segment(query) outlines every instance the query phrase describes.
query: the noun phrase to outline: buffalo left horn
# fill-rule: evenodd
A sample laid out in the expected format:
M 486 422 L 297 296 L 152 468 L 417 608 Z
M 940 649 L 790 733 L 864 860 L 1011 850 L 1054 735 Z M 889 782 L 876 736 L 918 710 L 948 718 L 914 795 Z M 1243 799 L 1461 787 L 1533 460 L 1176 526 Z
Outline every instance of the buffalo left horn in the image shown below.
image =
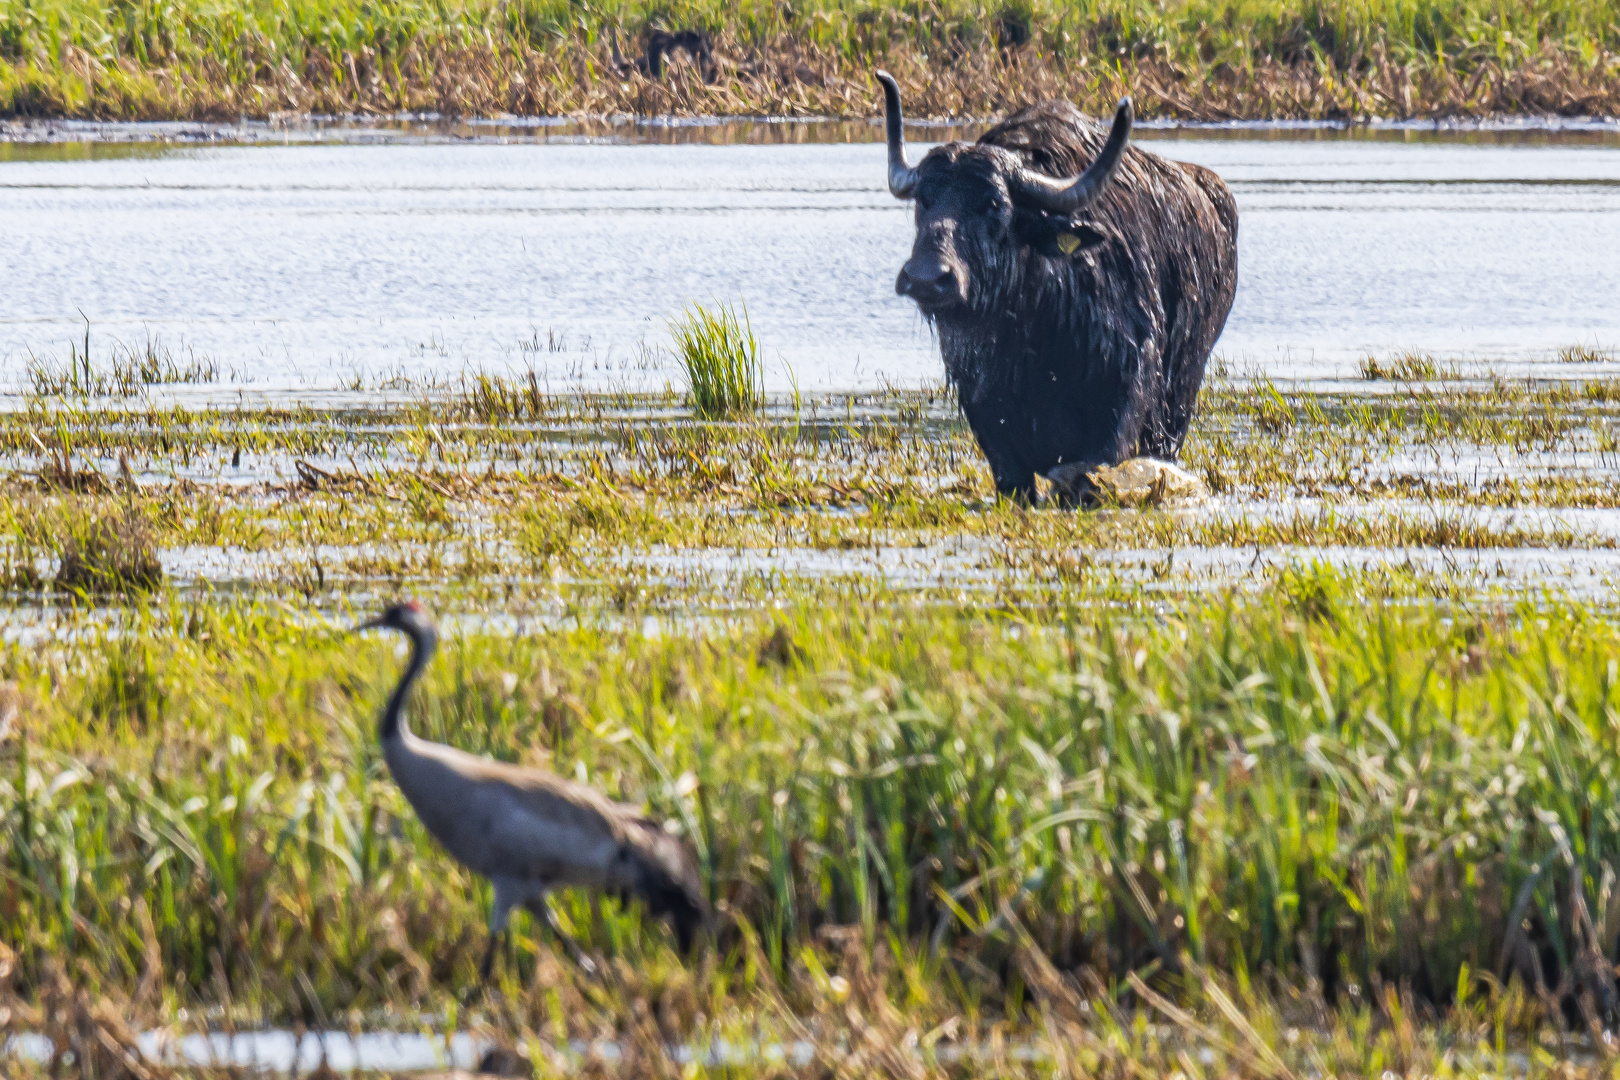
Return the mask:
M 899 90 L 895 79 L 887 71 L 877 70 L 874 75 L 882 85 L 885 99 L 885 114 L 888 156 L 888 182 L 891 193 L 897 198 L 904 199 L 911 197 L 917 184 L 917 170 L 909 165 L 906 159 L 902 129 L 902 117 Z
M 1090 166 L 1074 180 L 1050 178 L 1026 167 L 1015 175 L 1011 194 L 1021 202 L 1055 214 L 1072 214 L 1092 202 L 1108 184 L 1120 161 L 1129 138 L 1133 115 L 1130 97 L 1124 97 L 1119 102 L 1107 142 Z M 891 125 L 891 163 L 894 159 L 895 143 Z

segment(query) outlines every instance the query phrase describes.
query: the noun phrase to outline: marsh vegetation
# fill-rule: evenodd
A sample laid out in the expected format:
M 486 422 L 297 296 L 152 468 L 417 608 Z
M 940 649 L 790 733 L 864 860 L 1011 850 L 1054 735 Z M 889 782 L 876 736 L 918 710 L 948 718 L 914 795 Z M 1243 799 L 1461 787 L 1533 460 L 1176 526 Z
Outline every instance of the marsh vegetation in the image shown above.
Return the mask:
M 821 396 L 707 420 L 681 395 L 550 396 L 525 372 L 358 394 L 325 406 L 173 403 L 168 388 L 21 397 L 0 419 L 0 543 L 7 598 L 0 666 L 0 1031 L 44 1031 L 101 1075 L 119 1075 L 136 1030 L 288 1026 L 474 1029 L 548 1072 L 570 1067 L 569 1040 L 613 1039 L 621 1075 L 668 1075 L 668 1045 L 804 1045 L 809 1064 L 761 1063 L 757 1071 L 823 1075 L 1355 1075 L 1448 1069 L 1607 1076 L 1609 1044 L 1598 1038 L 1620 926 L 1615 593 L 1617 381 L 1572 363 L 1569 379 L 1438 378 L 1392 356 L 1353 394 L 1230 376 L 1207 387 L 1184 462 L 1213 492 L 1197 506 L 1067 512 L 1002 503 L 946 389 Z M 667 819 L 696 845 L 720 919 L 714 948 L 689 968 L 636 906 L 560 895 L 559 921 L 605 963 L 601 980 L 584 979 L 541 930 L 518 923 L 496 997 L 469 998 L 484 941 L 487 889 L 432 846 L 382 767 L 373 725 L 398 663 L 390 643 L 352 638 L 345 628 L 402 593 L 426 599 L 450 633 L 414 707 L 424 736 L 577 777 Z M 95 589 L 69 572 L 89 552 L 146 552 L 164 576 Z
M 736 6 L 697 0 L 680 4 L 581 6 L 556 0 L 443 7 L 414 0 L 327 0 L 293 9 L 270 3 L 100 6 L 69 0 L 14 0 L 0 5 L 0 115 L 138 119 L 267 117 L 285 113 L 367 113 L 427 110 L 449 115 L 714 114 L 871 116 L 876 109 L 868 71 L 878 63 L 899 75 L 905 99 L 922 115 L 986 116 L 1025 100 L 1062 94 L 1104 115 L 1121 92 L 1132 91 L 1144 115 L 1195 119 L 1443 117 L 1513 113 L 1613 115 L 1620 100 L 1620 23 L 1611 0 L 1501 4 L 1472 0 L 1297 5 L 1266 0 L 1108 0 L 1082 8 L 1040 0 L 946 0 L 871 6 L 821 0 Z M 660 29 L 702 28 L 715 36 L 718 72 L 676 68 L 661 80 L 613 70 L 607 37 L 614 26 L 628 37 Z
M 718 304 L 708 307 L 695 304 L 671 324 L 675 350 L 688 387 L 688 403 L 699 418 L 712 421 L 759 410 L 764 404 L 764 370 L 759 348 L 745 305 L 739 314 L 735 307 Z

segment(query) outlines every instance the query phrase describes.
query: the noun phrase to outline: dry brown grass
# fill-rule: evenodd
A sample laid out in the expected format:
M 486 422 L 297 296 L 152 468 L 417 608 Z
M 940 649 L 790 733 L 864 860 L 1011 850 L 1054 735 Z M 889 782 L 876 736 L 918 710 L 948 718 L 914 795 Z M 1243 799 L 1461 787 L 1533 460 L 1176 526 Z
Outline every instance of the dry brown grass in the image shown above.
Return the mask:
M 722 33 L 716 41 L 722 76 L 706 84 L 691 67 L 676 66 L 661 80 L 612 73 L 603 46 L 572 38 L 544 51 L 515 45 L 413 45 L 398 57 L 381 57 L 369 47 L 336 56 L 313 50 L 301 66 L 260 64 L 250 80 L 235 79 L 223 66 L 144 68 L 129 58 L 105 63 L 83 49 L 64 46 L 59 73 L 17 68 L 0 80 L 0 115 L 138 120 L 169 118 L 220 120 L 293 114 L 388 114 L 430 110 L 447 116 L 542 115 L 751 115 L 871 117 L 879 108 L 869 69 L 880 62 L 897 76 L 910 114 L 919 117 L 990 117 L 1037 99 L 1064 96 L 1092 113 L 1104 113 L 1121 94 L 1132 94 L 1142 117 L 1188 120 L 1447 118 L 1508 114 L 1609 115 L 1620 113 L 1620 60 L 1603 54 L 1589 61 L 1550 46 L 1513 67 L 1490 58 L 1468 67 L 1398 63 L 1377 52 L 1344 69 L 1331 60 L 1291 63 L 1268 57 L 1243 70 L 1224 63 L 1195 68 L 1158 58 L 1121 58 L 1107 63 L 1055 59 L 1028 49 L 978 48 L 955 55 L 897 46 L 868 61 L 782 35 L 760 49 Z
M 69 536 L 64 546 L 55 582 L 58 589 L 93 594 L 155 589 L 162 583 L 163 573 L 152 528 L 139 513 L 127 509 L 89 522 L 83 531 Z

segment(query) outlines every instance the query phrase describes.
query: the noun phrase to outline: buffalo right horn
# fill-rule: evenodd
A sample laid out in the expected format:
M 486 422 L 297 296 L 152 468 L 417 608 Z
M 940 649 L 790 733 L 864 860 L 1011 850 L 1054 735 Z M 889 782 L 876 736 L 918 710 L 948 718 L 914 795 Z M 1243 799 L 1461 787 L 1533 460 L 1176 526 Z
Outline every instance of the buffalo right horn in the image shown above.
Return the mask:
M 1121 159 L 1129 138 L 1132 125 L 1132 105 L 1129 96 L 1120 99 L 1107 142 L 1089 167 L 1073 181 L 1053 179 L 1027 168 L 1021 170 L 1014 178 L 1012 194 L 1022 202 L 1056 214 L 1072 214 L 1092 202 L 1108 184 Z M 891 134 L 891 163 L 894 155 L 894 140 Z
M 877 70 L 874 75 L 882 85 L 885 99 L 885 114 L 888 156 L 888 182 L 891 193 L 897 198 L 906 199 L 911 197 L 917 184 L 917 170 L 907 163 L 904 145 L 900 96 L 897 83 L 887 71 Z

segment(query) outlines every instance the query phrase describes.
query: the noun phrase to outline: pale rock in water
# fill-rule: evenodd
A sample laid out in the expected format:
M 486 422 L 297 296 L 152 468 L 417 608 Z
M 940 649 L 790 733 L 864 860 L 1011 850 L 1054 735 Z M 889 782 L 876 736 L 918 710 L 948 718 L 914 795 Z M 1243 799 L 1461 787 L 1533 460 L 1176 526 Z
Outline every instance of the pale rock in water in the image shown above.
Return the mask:
M 1208 489 L 1200 478 L 1173 463 L 1149 457 L 1137 457 L 1114 466 L 1077 463 L 1058 466 L 1047 474 L 1054 487 L 1054 494 L 1061 502 L 1089 508 L 1102 506 L 1170 508 L 1194 505 L 1208 498 Z

